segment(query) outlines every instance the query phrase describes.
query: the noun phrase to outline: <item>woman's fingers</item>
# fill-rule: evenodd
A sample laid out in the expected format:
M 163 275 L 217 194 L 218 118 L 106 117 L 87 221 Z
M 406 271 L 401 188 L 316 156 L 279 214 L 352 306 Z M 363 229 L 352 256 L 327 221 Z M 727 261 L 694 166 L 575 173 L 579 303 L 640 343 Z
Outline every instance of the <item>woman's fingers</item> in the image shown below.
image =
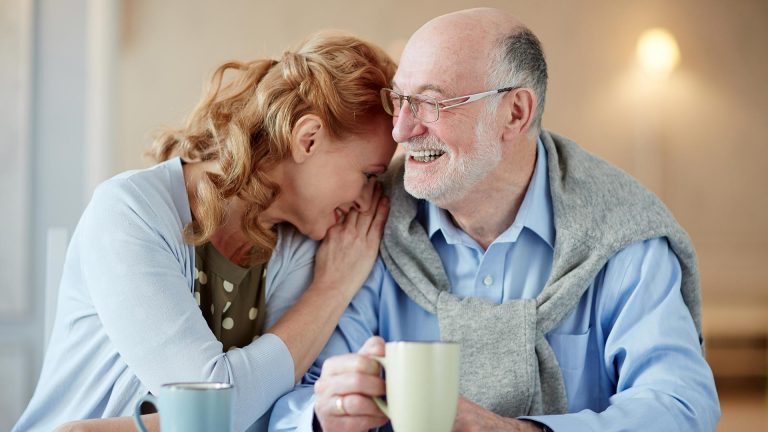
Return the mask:
M 387 220 L 390 208 L 390 202 L 388 197 L 384 196 L 379 200 L 377 209 L 369 226 L 368 231 L 369 236 L 373 235 L 376 239 L 380 239 L 382 237 L 384 228 Z
M 383 232 L 383 228 L 389 213 L 389 199 L 384 195 L 382 186 L 377 186 L 372 202 L 372 206 L 368 211 L 361 213 L 357 221 L 358 231 L 370 236 L 372 233 L 377 241 L 380 239 Z
M 350 209 L 346 215 L 345 218 L 344 223 L 345 227 L 357 227 L 358 223 L 358 220 L 360 216 L 360 212 L 355 209 Z
M 374 190 L 373 195 L 370 201 L 370 204 L 366 211 L 361 211 L 360 217 L 357 222 L 357 227 L 359 231 L 363 233 L 367 233 L 369 229 L 371 223 L 374 217 L 377 212 L 380 201 L 383 194 L 381 186 L 376 182 L 376 186 Z

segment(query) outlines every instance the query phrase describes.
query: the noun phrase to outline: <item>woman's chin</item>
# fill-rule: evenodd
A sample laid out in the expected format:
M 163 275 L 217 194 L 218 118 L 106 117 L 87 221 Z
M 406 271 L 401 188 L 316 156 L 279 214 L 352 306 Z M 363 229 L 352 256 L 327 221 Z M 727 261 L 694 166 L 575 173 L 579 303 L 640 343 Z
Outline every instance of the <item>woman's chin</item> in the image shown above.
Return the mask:
M 294 224 L 294 226 L 300 233 L 309 238 L 316 241 L 321 241 L 326 237 L 327 233 L 333 224 L 326 226 L 321 226 L 321 224 L 316 224 L 312 225 L 304 224 L 304 226 L 299 226 Z
M 303 230 L 299 230 L 302 234 L 311 239 L 317 241 L 321 241 L 327 236 L 327 232 L 330 227 L 324 230 L 320 227 L 311 227 L 310 229 L 305 231 Z

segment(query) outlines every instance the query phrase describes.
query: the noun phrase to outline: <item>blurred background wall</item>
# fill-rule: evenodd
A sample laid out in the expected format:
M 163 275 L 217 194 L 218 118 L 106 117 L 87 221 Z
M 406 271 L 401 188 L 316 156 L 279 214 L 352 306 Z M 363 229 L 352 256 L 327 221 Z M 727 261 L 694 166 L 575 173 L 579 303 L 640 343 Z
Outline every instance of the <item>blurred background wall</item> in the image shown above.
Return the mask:
M 679 0 L 485 1 L 459 0 L 324 1 L 82 0 L 0 0 L 0 132 L 0 152 L 11 169 L 0 175 L 5 196 L 0 221 L 3 242 L 0 253 L 0 375 L 0 431 L 9 429 L 32 394 L 42 360 L 45 313 L 46 260 L 52 227 L 71 233 L 95 185 L 114 173 L 150 164 L 141 155 L 159 126 L 179 126 L 199 98 L 203 84 L 217 64 L 227 60 L 277 57 L 310 33 L 323 28 L 345 29 L 381 45 L 396 57 L 410 34 L 428 19 L 443 13 L 474 6 L 493 6 L 515 13 L 541 38 L 551 71 L 543 127 L 567 136 L 640 179 L 663 199 L 693 238 L 700 259 L 708 356 L 721 386 L 725 414 L 721 430 L 768 423 L 763 395 L 768 356 L 768 283 L 762 271 L 768 263 L 768 171 L 764 168 L 768 155 L 768 49 L 768 0 Z M 636 44 L 643 30 L 663 26 L 677 39 L 680 63 L 665 79 L 647 80 L 636 61 Z

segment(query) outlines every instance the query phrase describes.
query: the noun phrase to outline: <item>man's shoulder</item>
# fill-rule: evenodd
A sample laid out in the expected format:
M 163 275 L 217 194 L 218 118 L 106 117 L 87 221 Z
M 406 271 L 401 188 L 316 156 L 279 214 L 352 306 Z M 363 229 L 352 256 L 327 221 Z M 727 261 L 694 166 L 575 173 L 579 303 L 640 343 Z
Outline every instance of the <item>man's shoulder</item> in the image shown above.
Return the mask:
M 623 191 L 622 196 L 632 192 L 651 193 L 640 182 L 621 169 L 598 156 L 591 153 L 574 141 L 568 138 L 549 131 L 542 131 L 541 137 L 548 154 L 550 174 L 553 168 L 557 168 L 558 179 L 570 181 L 570 188 L 585 187 L 593 187 L 614 192 L 618 190 Z
M 656 195 L 631 176 L 608 162 L 588 152 L 572 140 L 544 130 L 541 136 L 547 151 L 550 187 L 557 228 L 571 230 L 596 239 L 609 239 L 621 241 L 616 234 L 620 232 L 636 240 L 664 236 L 666 230 L 678 226 L 671 213 Z

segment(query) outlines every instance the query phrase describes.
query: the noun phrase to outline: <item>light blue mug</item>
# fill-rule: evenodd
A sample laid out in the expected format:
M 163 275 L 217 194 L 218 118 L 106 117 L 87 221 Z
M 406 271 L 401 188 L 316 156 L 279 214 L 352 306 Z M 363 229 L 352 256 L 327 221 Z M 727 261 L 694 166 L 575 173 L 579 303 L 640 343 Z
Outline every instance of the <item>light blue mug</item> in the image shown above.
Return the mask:
M 136 427 L 142 432 L 148 432 L 141 419 L 141 406 L 145 401 L 155 405 L 160 416 L 160 429 L 164 432 L 188 432 L 231 431 L 232 403 L 232 385 L 223 383 L 205 382 L 195 382 L 191 383 L 171 383 L 162 385 L 157 396 L 150 394 L 144 396 L 137 401 L 134 412 L 134 419 Z

